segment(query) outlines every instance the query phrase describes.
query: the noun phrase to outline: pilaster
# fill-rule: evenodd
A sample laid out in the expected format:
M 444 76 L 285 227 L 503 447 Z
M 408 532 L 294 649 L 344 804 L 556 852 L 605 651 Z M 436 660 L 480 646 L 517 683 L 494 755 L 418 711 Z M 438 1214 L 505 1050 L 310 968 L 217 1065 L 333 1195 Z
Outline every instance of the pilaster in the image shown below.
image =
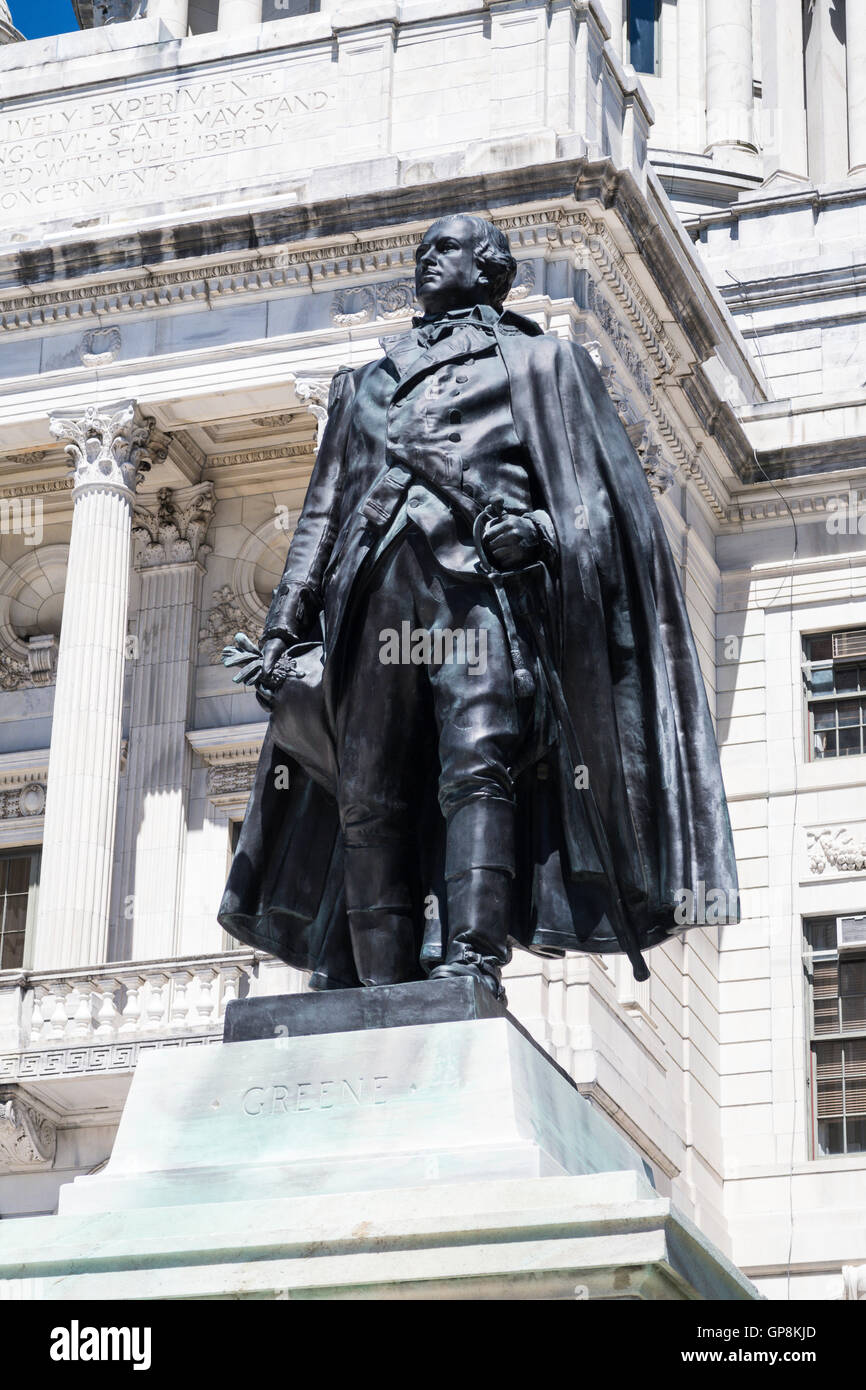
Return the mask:
M 183 878 L 188 802 L 192 753 L 185 737 L 192 706 L 203 559 L 210 549 L 204 542 L 214 508 L 214 484 L 205 483 L 174 491 L 167 488 L 138 501 L 133 521 L 141 586 L 137 631 L 129 640 L 133 665 L 128 759 L 120 838 L 117 926 L 112 945 L 114 958 L 138 960 L 170 955 L 178 949 L 177 933 Z

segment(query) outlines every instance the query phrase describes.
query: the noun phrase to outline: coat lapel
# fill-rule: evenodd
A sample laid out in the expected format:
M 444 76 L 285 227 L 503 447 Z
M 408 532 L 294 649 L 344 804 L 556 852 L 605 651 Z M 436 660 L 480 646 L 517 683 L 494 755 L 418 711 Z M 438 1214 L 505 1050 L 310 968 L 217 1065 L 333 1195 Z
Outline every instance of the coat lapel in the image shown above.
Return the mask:
M 415 332 L 410 332 L 386 344 L 387 359 L 398 379 L 398 391 L 402 394 L 419 378 L 446 362 L 458 360 L 489 347 L 494 341 L 494 337 L 481 326 L 471 323 L 462 324 L 427 347 L 419 343 Z

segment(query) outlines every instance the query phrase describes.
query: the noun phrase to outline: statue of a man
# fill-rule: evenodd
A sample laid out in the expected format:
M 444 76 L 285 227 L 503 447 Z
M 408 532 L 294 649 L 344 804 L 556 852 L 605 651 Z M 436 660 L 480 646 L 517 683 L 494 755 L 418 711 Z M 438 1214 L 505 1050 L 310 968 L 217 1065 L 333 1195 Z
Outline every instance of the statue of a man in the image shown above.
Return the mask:
M 640 953 L 696 920 L 694 903 L 726 904 L 714 921 L 736 918 L 736 867 L 711 718 L 677 573 L 644 472 L 588 353 L 503 307 L 517 268 L 504 233 L 476 216 L 452 216 L 432 224 L 416 251 L 416 292 L 425 313 L 372 364 L 338 373 L 307 497 L 265 625 L 259 695 L 273 715 L 219 916 L 229 932 L 311 972 L 314 988 L 388 984 L 444 975 L 472 975 L 501 998 L 501 970 L 514 944 L 548 956 L 569 950 L 626 951 L 639 979 L 648 974 Z

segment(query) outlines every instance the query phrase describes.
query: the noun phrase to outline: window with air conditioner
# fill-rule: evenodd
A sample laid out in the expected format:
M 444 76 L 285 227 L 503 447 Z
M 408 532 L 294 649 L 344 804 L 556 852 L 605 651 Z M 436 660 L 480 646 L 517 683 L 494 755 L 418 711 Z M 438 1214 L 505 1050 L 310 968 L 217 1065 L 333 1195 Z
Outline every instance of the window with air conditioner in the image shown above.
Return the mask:
M 866 627 L 809 635 L 804 638 L 803 673 L 808 715 L 808 759 L 813 760 L 862 755 L 866 750 Z

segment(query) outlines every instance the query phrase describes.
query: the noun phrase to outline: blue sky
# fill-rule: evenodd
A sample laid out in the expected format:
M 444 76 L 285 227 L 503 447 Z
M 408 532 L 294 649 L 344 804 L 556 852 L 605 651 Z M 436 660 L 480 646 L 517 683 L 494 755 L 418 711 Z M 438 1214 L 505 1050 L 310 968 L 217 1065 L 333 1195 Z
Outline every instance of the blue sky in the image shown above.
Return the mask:
M 14 24 L 27 39 L 73 31 L 78 28 L 70 0 L 7 0 Z

